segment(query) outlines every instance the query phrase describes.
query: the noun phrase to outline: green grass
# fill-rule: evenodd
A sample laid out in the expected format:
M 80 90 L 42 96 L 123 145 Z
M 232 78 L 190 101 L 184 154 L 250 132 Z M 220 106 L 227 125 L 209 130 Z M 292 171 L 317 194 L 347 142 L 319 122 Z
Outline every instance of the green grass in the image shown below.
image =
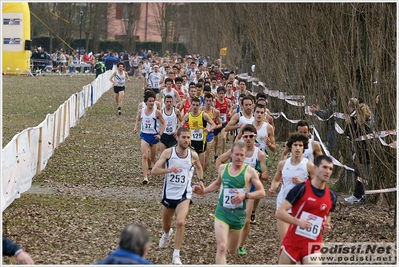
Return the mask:
M 45 118 L 47 114 L 51 114 L 57 110 L 59 106 L 63 103 L 73 94 L 82 90 L 82 87 L 92 82 L 95 76 L 91 75 L 84 75 L 64 76 L 52 75 L 32 77 L 16 76 L 11 76 L 3 75 L 2 94 L 2 98 L 3 118 L 2 122 L 3 136 L 3 147 L 11 140 L 14 135 L 29 127 L 34 127 L 41 123 Z

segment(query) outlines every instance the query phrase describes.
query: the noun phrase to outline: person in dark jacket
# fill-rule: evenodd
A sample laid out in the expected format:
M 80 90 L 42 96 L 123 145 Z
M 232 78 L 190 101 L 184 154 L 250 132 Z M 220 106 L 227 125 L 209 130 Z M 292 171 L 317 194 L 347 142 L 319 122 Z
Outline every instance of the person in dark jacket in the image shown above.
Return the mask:
M 97 262 L 96 264 L 119 264 L 123 265 L 138 264 L 154 264 L 146 260 L 145 257 L 149 249 L 150 235 L 146 228 L 136 223 L 126 226 L 121 235 L 118 249 L 109 254 L 107 258 Z
M 29 254 L 12 241 L 4 236 L 2 236 L 2 255 L 5 256 L 15 256 L 16 259 L 19 264 L 26 264 L 31 265 L 35 264 L 33 260 Z
M 356 179 L 356 183 L 353 195 L 345 199 L 346 202 L 354 204 L 363 204 L 365 200 L 365 191 L 363 181 L 364 179 L 368 179 L 370 175 L 370 157 L 371 141 L 366 139 L 364 140 L 355 140 L 360 137 L 364 136 L 372 132 L 370 126 L 371 112 L 369 107 L 356 98 L 351 98 L 348 103 L 348 108 L 350 112 L 350 116 L 346 120 L 347 124 L 344 131 L 344 135 L 351 141 L 351 150 L 353 154 L 355 175 Z
M 104 62 L 104 64 L 106 68 L 106 70 L 111 70 L 113 69 L 113 65 L 116 65 L 119 61 L 119 59 L 112 53 L 108 56 L 107 56 Z
M 333 116 L 332 116 L 334 112 L 336 106 L 336 102 L 333 95 L 333 91 L 331 91 L 325 90 L 323 94 L 324 99 L 326 103 L 326 109 L 324 110 L 320 110 L 320 106 L 316 104 L 313 104 L 310 109 L 311 112 L 315 114 L 319 117 L 324 120 L 328 120 L 325 123 L 326 127 L 327 139 L 327 148 L 330 153 L 332 153 L 334 148 L 334 140 L 336 135 L 335 130 L 335 120 Z

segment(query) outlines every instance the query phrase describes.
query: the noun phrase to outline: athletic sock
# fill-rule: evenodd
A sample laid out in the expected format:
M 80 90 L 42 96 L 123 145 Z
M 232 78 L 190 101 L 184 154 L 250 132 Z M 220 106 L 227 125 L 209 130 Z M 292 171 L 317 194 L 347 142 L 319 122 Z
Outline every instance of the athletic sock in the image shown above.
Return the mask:
M 179 254 L 180 250 L 174 249 L 173 256 L 179 256 Z

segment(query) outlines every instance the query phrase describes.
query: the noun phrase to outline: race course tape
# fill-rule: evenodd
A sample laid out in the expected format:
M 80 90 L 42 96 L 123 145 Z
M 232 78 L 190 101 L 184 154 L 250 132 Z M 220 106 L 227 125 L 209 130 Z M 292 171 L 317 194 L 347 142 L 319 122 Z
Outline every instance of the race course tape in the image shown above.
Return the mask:
M 373 194 L 380 193 L 393 192 L 397 191 L 397 188 L 387 188 L 387 189 L 371 190 L 367 190 L 366 189 L 365 194 Z

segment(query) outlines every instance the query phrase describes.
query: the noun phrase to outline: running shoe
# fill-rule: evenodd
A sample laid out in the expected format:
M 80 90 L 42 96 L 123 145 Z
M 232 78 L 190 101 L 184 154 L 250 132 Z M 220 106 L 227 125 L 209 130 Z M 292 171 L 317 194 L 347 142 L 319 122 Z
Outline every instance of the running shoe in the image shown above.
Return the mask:
M 240 246 L 239 245 L 237 251 L 239 255 L 247 255 L 247 253 L 244 247 Z
M 255 225 L 257 224 L 255 216 L 255 213 L 252 213 L 250 219 L 250 224 Z
M 173 229 L 171 227 L 168 235 L 166 238 L 165 234 L 163 234 L 159 242 L 159 247 L 161 248 L 165 247 L 166 243 L 168 239 L 171 235 L 173 233 Z
M 121 115 L 121 110 L 118 110 L 117 114 L 118 112 L 118 115 Z
M 365 196 L 364 194 L 361 198 L 357 198 L 353 195 L 347 198 L 345 198 L 345 201 L 352 204 L 364 204 L 365 200 Z
M 174 255 L 176 256 L 173 256 L 172 264 L 175 265 L 182 265 L 182 263 L 180 259 L 179 255 Z
M 145 185 L 146 184 L 148 184 L 148 182 L 149 182 L 147 177 L 144 177 L 143 181 L 141 182 Z

